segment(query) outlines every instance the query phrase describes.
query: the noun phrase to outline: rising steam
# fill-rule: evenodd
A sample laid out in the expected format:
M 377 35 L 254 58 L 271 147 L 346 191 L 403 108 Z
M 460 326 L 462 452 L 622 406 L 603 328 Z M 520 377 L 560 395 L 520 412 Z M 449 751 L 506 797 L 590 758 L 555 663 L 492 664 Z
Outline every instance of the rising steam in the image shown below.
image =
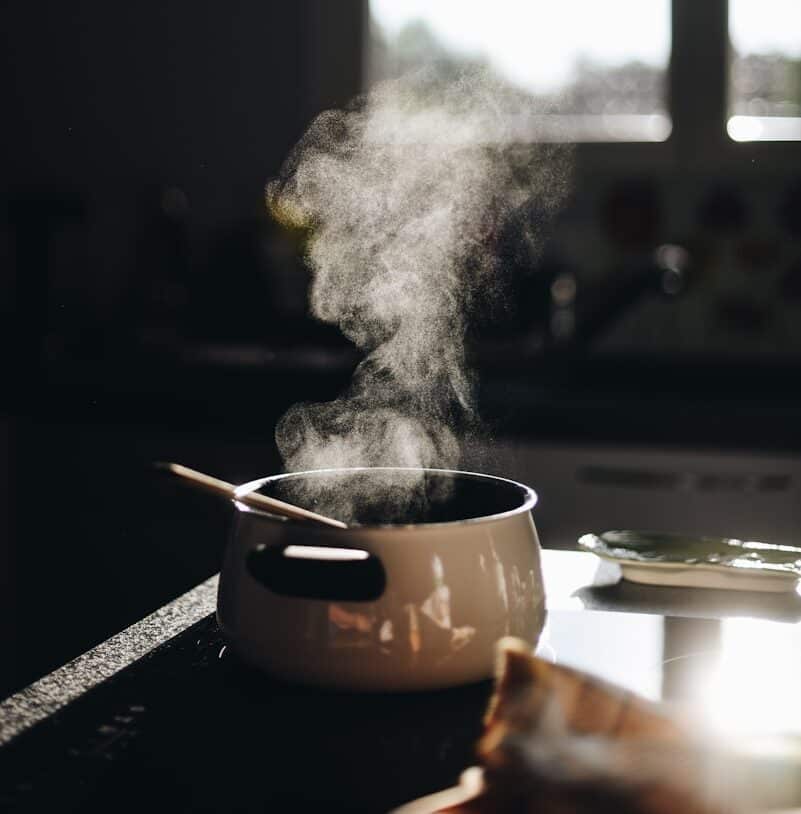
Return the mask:
M 483 72 L 473 71 L 447 83 L 424 73 L 382 84 L 345 110 L 322 113 L 312 124 L 266 192 L 270 211 L 281 221 L 310 228 L 307 260 L 313 273 L 310 308 L 317 318 L 336 325 L 365 353 L 348 390 L 333 402 L 294 405 L 281 419 L 275 433 L 287 470 L 374 466 L 454 468 L 460 463 L 460 434 L 475 421 L 473 387 L 465 356 L 465 335 L 469 317 L 493 298 L 503 271 L 496 255 L 498 235 L 511 216 L 539 226 L 565 195 L 565 153 L 553 145 L 515 144 L 512 133 L 531 113 L 531 99 Z M 401 516 L 416 499 L 417 478 L 391 483 L 395 516 Z M 341 494 L 328 506 L 315 504 L 349 522 L 358 519 L 357 506 L 343 507 Z M 531 225 L 523 227 L 523 239 L 535 248 L 540 237 Z M 537 219 L 518 216 L 536 209 Z

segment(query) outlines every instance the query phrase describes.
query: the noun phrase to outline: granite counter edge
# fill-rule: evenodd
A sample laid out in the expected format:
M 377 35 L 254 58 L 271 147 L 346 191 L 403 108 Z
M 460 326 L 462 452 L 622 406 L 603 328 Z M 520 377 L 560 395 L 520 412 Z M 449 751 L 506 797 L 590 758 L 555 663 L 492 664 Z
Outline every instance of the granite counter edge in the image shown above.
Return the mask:
M 215 610 L 219 575 L 215 575 L 156 611 L 13 695 L 0 702 L 0 747 L 92 688 L 120 671 Z

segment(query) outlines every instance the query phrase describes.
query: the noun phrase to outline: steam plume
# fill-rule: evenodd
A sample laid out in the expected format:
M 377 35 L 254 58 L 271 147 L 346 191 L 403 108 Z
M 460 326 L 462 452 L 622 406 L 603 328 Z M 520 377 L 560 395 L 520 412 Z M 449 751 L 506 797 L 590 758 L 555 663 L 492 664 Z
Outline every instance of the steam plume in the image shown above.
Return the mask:
M 307 260 L 313 273 L 310 308 L 317 318 L 336 325 L 365 353 L 348 390 L 333 402 L 295 405 L 280 419 L 275 437 L 288 470 L 360 466 L 457 467 L 460 457 L 459 435 L 475 421 L 473 387 L 465 357 L 465 332 L 471 313 L 492 300 L 502 272 L 496 253 L 496 240 L 507 218 L 536 207 L 538 223 L 562 201 L 566 187 L 565 157 L 555 145 L 514 144 L 513 130 L 531 113 L 531 99 L 479 70 L 446 82 L 424 73 L 384 83 L 343 110 L 322 113 L 312 124 L 266 192 L 269 207 L 278 220 L 311 228 Z M 392 483 L 393 500 L 400 515 L 415 498 L 415 477 Z M 349 521 L 355 520 L 356 506 L 342 508 L 341 493 L 330 506 L 316 505 Z M 539 236 L 532 225 L 525 225 L 523 239 L 536 247 Z

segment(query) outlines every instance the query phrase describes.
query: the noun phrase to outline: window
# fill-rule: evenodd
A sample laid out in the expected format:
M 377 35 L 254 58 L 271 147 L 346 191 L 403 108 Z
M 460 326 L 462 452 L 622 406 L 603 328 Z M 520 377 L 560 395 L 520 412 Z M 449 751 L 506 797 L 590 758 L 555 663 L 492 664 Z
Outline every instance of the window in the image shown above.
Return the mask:
M 561 0 L 556 4 L 539 0 L 403 0 L 370 0 L 370 39 L 367 69 L 369 82 L 399 75 L 426 63 L 445 73 L 466 65 L 483 64 L 505 81 L 531 94 L 540 107 L 554 112 L 538 117 L 537 135 L 579 141 L 662 141 L 668 137 L 671 127 L 666 98 L 666 80 L 670 49 L 670 0 L 607 0 L 603 4 L 581 0 Z
M 727 128 L 730 137 L 736 141 L 777 140 L 801 140 L 801 4 L 796 0 L 729 0 L 729 28 L 731 44 L 731 57 L 729 79 L 729 118 Z

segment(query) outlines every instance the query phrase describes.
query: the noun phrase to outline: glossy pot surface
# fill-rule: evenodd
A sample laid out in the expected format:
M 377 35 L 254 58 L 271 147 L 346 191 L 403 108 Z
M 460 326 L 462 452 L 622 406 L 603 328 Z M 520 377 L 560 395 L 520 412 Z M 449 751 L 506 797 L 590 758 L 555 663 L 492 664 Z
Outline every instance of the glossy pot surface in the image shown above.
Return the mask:
M 372 691 L 434 689 L 482 680 L 492 676 L 495 642 L 505 634 L 520 637 L 535 645 L 544 624 L 545 610 L 538 540 L 531 514 L 537 496 L 527 486 L 491 476 L 442 470 L 363 469 L 318 471 L 275 476 L 247 484 L 239 492 L 255 490 L 301 503 L 297 496 L 318 493 L 321 486 L 347 501 L 372 482 L 415 478 L 417 499 L 396 512 L 395 525 L 361 524 L 339 529 L 279 518 L 239 504 L 220 579 L 217 614 L 221 629 L 235 650 L 246 660 L 279 678 L 313 685 Z M 319 501 L 306 498 L 306 508 L 320 509 Z M 386 515 L 386 506 L 373 506 L 366 513 L 376 510 Z

